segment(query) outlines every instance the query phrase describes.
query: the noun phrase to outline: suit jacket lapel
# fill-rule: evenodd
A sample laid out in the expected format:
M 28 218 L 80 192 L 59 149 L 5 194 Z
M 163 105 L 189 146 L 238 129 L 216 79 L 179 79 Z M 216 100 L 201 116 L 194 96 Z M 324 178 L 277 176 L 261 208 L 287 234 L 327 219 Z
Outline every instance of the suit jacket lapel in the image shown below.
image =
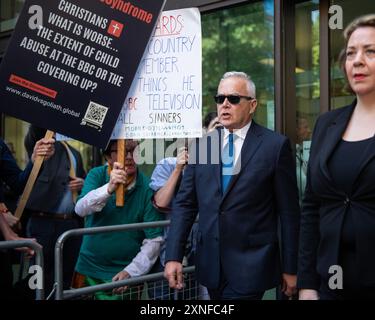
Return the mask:
M 210 160 L 212 164 L 211 167 L 213 172 L 212 173 L 215 178 L 218 188 L 221 192 L 222 191 L 221 180 L 221 154 L 222 140 L 223 132 L 222 128 L 218 128 L 220 129 L 217 129 L 218 134 L 213 135 L 211 139 L 211 144 L 213 144 L 208 147 L 212 148 L 207 151 L 211 153 L 217 151 L 213 149 L 215 149 L 217 145 L 218 147 L 217 152 L 219 153 L 218 155 L 218 159 L 219 159 L 218 163 L 211 158 Z M 216 140 L 214 139 L 218 139 L 218 141 Z
M 337 145 L 341 139 L 344 132 L 351 117 L 352 113 L 354 109 L 355 103 L 353 103 L 350 108 L 348 108 L 338 115 L 338 117 L 333 120 L 327 130 L 324 139 L 321 143 L 322 145 L 322 149 L 320 159 L 320 166 L 324 175 L 328 180 L 332 182 L 332 179 L 328 169 L 328 162 L 329 158 Z
M 217 187 L 217 188 L 221 193 L 221 140 L 222 132 L 221 128 L 217 128 L 217 129 L 208 134 L 204 135 L 199 141 L 199 146 L 192 144 L 189 148 L 189 159 L 196 159 L 196 163 L 203 166 L 205 171 L 209 176 L 213 183 L 213 187 Z
M 237 174 L 234 174 L 229 182 L 228 186 L 223 196 L 222 200 L 223 202 L 227 195 L 231 190 L 241 174 L 244 170 L 250 160 L 253 156 L 260 145 L 262 141 L 262 136 L 261 127 L 253 121 L 246 135 L 241 151 L 240 156 L 238 160 L 235 165 L 234 172 L 237 172 Z M 221 176 L 221 168 L 220 170 L 220 178 Z

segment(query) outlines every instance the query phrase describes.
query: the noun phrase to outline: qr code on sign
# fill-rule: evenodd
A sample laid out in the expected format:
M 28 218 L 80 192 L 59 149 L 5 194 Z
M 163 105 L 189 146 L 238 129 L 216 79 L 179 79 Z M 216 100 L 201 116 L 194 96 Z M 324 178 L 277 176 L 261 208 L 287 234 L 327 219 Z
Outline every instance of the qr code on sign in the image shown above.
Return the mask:
M 81 125 L 92 125 L 95 127 L 101 128 L 104 122 L 108 109 L 108 108 L 104 106 L 94 102 L 90 101 L 89 105 L 87 109 L 84 117 L 82 120 Z

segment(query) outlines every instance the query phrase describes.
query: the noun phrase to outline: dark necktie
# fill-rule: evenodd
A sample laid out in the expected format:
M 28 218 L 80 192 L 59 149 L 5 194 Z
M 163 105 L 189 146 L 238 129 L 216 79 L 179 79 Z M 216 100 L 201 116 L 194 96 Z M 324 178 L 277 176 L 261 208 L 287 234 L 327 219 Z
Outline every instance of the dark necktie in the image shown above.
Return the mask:
M 233 133 L 230 133 L 228 137 L 228 142 L 225 146 L 222 153 L 222 189 L 223 195 L 225 192 L 227 187 L 232 176 L 234 164 L 234 138 Z

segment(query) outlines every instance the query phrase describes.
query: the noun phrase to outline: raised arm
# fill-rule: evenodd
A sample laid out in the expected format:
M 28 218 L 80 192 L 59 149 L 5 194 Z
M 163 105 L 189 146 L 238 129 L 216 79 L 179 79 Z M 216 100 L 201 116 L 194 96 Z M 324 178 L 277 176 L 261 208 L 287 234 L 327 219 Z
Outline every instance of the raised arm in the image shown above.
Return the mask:
M 170 208 L 171 201 L 174 197 L 176 192 L 176 188 L 180 179 L 184 168 L 188 160 L 188 154 L 187 149 L 184 147 L 179 150 L 177 158 L 175 167 L 171 173 L 165 168 L 164 169 L 162 163 L 158 164 L 156 168 L 152 177 L 152 181 L 158 181 L 160 184 L 165 183 L 158 189 L 157 189 L 154 195 L 154 203 L 157 207 L 161 209 Z

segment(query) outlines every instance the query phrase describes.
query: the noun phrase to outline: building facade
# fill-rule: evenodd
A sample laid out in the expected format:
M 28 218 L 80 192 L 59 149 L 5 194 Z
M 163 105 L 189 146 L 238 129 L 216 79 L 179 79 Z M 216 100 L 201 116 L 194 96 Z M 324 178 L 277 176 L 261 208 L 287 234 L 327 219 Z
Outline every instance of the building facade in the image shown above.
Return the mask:
M 250 74 L 257 86 L 257 97 L 259 105 L 255 119 L 259 123 L 288 136 L 296 147 L 297 174 L 301 191 L 304 184 L 304 171 L 308 157 L 311 134 L 318 115 L 329 110 L 344 106 L 353 100 L 353 96 L 345 90 L 345 80 L 336 60 L 343 45 L 342 28 L 356 17 L 374 11 L 373 0 L 313 0 L 309 1 L 267 0 L 260 1 L 228 0 L 223 1 L 207 0 L 167 0 L 165 10 L 170 10 L 191 7 L 198 7 L 201 13 L 202 25 L 203 114 L 216 109 L 212 97 L 216 92 L 218 80 L 223 73 L 230 70 L 244 71 Z M 0 9 L 0 57 L 4 54 L 19 12 L 22 8 L 23 0 L 1 0 Z M 23 150 L 23 138 L 27 129 L 27 123 L 2 115 L 1 128 L 2 137 L 13 146 L 18 161 L 21 166 L 25 164 L 25 154 Z M 101 159 L 96 148 L 76 142 L 76 146 L 82 152 L 87 169 L 99 163 Z

